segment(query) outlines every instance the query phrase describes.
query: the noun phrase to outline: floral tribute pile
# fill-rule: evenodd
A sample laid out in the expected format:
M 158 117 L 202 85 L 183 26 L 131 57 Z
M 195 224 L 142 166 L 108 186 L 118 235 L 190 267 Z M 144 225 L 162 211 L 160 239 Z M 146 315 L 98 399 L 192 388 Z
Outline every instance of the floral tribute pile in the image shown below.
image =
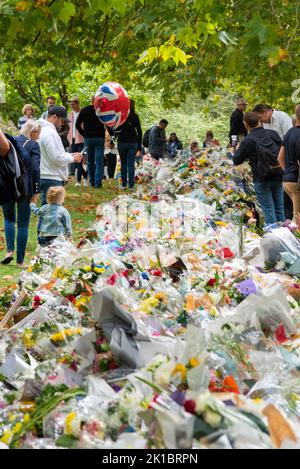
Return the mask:
M 196 449 L 213 448 L 300 448 L 300 299 L 298 229 L 291 225 L 270 228 L 264 233 L 260 210 L 256 205 L 251 183 L 242 172 L 238 172 L 222 152 L 208 151 L 196 158 L 185 154 L 175 160 L 158 163 L 147 161 L 137 171 L 137 194 L 123 196 L 98 208 L 95 223 L 77 246 L 61 239 L 51 246 L 40 251 L 18 283 L 2 292 L 0 299 L 2 318 L 0 328 L 0 448 L 49 448 L 192 448 Z

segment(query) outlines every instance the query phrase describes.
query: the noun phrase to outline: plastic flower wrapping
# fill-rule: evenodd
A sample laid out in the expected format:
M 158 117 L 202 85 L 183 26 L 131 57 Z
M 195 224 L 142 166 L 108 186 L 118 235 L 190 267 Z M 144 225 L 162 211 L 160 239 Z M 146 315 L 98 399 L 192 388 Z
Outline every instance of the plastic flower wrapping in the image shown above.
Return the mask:
M 40 250 L 27 271 L 21 274 L 18 283 L 1 291 L 0 302 L 0 447 L 33 449 L 70 448 L 158 448 L 181 449 L 300 448 L 300 334 L 299 231 L 292 223 L 264 229 L 260 209 L 256 204 L 252 185 L 243 172 L 235 169 L 222 151 L 209 150 L 196 157 L 183 154 L 173 161 L 152 162 L 147 158 L 137 172 L 137 189 L 134 195 L 124 195 L 98 208 L 96 221 L 77 246 L 60 237 L 53 245 Z

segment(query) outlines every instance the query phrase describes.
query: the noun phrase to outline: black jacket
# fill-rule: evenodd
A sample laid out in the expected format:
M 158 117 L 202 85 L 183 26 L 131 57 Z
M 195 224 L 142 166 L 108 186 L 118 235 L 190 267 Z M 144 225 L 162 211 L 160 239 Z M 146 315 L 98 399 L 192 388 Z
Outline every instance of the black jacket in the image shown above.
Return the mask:
M 253 180 L 255 182 L 260 182 L 266 180 L 266 177 L 262 176 L 259 172 L 258 166 L 257 151 L 257 146 L 255 142 L 251 137 L 254 132 L 256 137 L 262 137 L 267 136 L 275 142 L 278 147 L 278 154 L 280 149 L 282 142 L 279 134 L 275 131 L 260 127 L 252 130 L 245 138 L 241 143 L 239 150 L 238 149 L 233 158 L 234 164 L 237 165 L 243 164 L 246 160 L 249 162 L 252 170 Z M 278 179 L 282 181 L 283 174 L 280 170 L 278 174 Z
M 138 150 L 141 151 L 142 147 L 142 130 L 139 117 L 136 113 L 130 112 L 130 113 L 125 123 L 116 129 L 115 134 L 119 142 L 130 143 L 134 143 L 138 144 Z
M 243 120 L 244 118 L 244 113 L 238 109 L 236 109 L 232 114 L 230 120 L 230 133 L 229 137 L 231 138 L 232 134 L 237 136 L 242 135 L 246 136 L 247 135 L 247 131 L 244 124 Z
M 85 138 L 105 138 L 105 128 L 104 124 L 100 121 L 95 112 L 94 106 L 90 105 L 82 109 L 79 114 L 76 123 L 76 128 L 81 135 Z
M 27 188 L 28 196 L 31 198 L 33 194 L 37 194 L 40 193 L 40 148 L 38 142 L 33 140 L 28 140 L 25 136 L 21 135 L 15 138 L 22 147 L 26 150 L 31 160 L 31 164 L 26 175 L 27 181 Z M 28 142 L 25 144 L 26 140 Z

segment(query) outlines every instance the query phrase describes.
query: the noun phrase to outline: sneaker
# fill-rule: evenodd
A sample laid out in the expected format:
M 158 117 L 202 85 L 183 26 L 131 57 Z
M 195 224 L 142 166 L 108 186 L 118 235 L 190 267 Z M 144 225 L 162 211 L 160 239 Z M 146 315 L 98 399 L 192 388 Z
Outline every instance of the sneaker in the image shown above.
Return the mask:
M 127 190 L 127 186 L 121 186 L 120 189 L 123 190 Z
M 75 187 L 81 187 L 81 183 L 80 182 L 76 182 L 75 185 Z
M 88 187 L 89 185 L 89 181 L 86 179 L 83 180 L 83 185 L 84 187 Z
M 96 189 L 101 189 L 102 187 L 102 183 L 98 184 L 94 186 Z
M 22 263 L 18 263 L 17 262 L 16 267 L 23 270 L 27 270 L 28 268 L 28 264 L 27 266 L 24 262 Z

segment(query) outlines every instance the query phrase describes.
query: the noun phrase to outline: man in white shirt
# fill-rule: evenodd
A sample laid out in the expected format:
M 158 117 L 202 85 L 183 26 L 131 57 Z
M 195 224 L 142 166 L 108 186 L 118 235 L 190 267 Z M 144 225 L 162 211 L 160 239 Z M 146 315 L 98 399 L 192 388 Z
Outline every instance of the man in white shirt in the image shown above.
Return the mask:
M 68 178 L 68 165 L 72 163 L 80 163 L 82 160 L 82 154 L 78 152 L 71 154 L 66 152 L 64 148 L 60 137 L 57 131 L 57 127 L 62 126 L 67 119 L 67 113 L 65 108 L 61 106 L 52 106 L 48 111 L 48 115 L 46 119 L 41 119 L 38 121 L 41 127 L 41 132 L 39 141 L 41 153 L 41 182 L 40 184 L 42 200 L 42 205 L 46 205 L 46 196 L 49 188 L 55 186 L 64 186 Z
M 274 130 L 279 134 L 282 140 L 288 131 L 293 127 L 293 123 L 291 117 L 285 112 L 272 109 L 269 105 L 260 104 L 254 107 L 253 113 L 255 112 L 263 125 L 264 128 Z

